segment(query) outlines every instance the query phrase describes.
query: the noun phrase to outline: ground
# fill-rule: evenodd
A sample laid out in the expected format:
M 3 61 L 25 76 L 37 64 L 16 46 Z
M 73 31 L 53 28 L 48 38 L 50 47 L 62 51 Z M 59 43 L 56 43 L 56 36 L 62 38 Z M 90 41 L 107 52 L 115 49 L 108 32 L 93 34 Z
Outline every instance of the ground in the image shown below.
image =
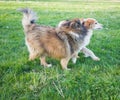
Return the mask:
M 0 1 L 0 100 L 120 100 L 120 2 L 116 2 L 111 0 L 107 1 L 101 0 L 103 1 L 89 1 L 91 0 L 82 1 L 76 0 L 78 1 L 70 0 L 66 1 L 62 0 L 63 1 L 44 0 L 46 1 L 41 1 L 37 2 L 33 1 L 29 2 L 13 1 L 10 2 L 6 1 Z M 103 24 L 104 29 L 100 31 L 94 31 L 94 34 L 88 47 L 98 56 L 101 60 L 97 62 L 92 60 L 91 58 L 85 58 L 83 54 L 79 54 L 80 58 L 78 58 L 77 63 L 73 64 L 70 60 L 68 67 L 72 70 L 66 71 L 62 70 L 58 60 L 51 58 L 47 58 L 48 62 L 53 64 L 53 67 L 49 68 L 45 68 L 40 65 L 39 59 L 32 61 L 28 61 L 28 51 L 26 45 L 25 45 L 23 29 L 21 24 L 22 14 L 15 9 L 22 7 L 29 7 L 33 9 L 37 12 L 38 18 L 37 23 L 44 25 L 52 26 L 54 27 L 62 20 L 76 18 L 86 18 L 91 17 L 96 19 Z

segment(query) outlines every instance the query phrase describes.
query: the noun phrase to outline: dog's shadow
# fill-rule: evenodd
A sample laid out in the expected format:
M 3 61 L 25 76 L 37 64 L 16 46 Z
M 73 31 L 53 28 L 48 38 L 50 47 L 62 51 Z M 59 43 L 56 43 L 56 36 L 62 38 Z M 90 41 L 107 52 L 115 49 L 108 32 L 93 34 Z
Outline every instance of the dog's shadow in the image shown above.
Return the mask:
M 40 60 L 38 59 L 36 59 L 32 61 L 27 60 L 24 62 L 25 63 L 21 65 L 21 71 L 26 73 L 31 71 L 40 72 L 41 70 L 55 68 L 56 66 L 60 67 L 60 64 L 58 60 L 51 58 L 47 58 L 47 62 L 48 64 L 52 64 L 52 67 L 48 68 L 43 66 L 40 64 Z

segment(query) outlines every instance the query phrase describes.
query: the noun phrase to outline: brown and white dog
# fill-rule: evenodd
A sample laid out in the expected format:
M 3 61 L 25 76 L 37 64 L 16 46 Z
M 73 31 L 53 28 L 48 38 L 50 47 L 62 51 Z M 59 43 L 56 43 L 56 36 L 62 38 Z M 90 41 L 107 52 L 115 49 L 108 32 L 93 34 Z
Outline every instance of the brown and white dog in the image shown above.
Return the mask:
M 34 60 L 34 59 L 39 57 L 40 59 L 41 65 L 48 67 L 52 66 L 50 65 L 52 64 L 47 64 L 46 60 L 46 56 L 49 56 L 55 58 L 60 59 L 60 62 L 63 69 L 67 69 L 67 66 L 70 59 L 74 56 L 74 52 L 76 52 L 78 51 L 80 46 L 79 43 L 79 42 L 83 40 L 80 40 L 85 37 L 86 33 L 86 29 L 82 26 L 80 20 L 78 19 L 74 19 L 65 23 L 66 24 L 62 25 L 64 27 L 56 28 L 46 26 L 38 25 L 35 22 L 37 19 L 35 12 L 34 13 L 31 9 L 25 8 L 27 9 L 19 9 L 23 14 L 22 24 L 24 29 L 26 45 L 27 45 L 29 53 L 29 60 Z
M 82 25 L 86 28 L 87 32 L 85 37 L 84 37 L 82 42 L 80 42 L 79 49 L 76 53 L 74 57 L 72 59 L 73 63 L 76 63 L 77 58 L 76 54 L 77 56 L 80 51 L 84 53 L 85 54 L 85 58 L 86 57 L 90 56 L 93 60 L 98 61 L 101 59 L 95 55 L 91 50 L 86 47 L 90 42 L 91 37 L 93 33 L 93 30 L 100 29 L 102 29 L 102 24 L 98 23 L 99 22 L 95 19 L 91 18 L 87 18 L 85 19 L 80 19 Z M 63 27 L 65 23 L 66 23 L 70 20 L 65 20 L 67 21 L 61 21 L 58 25 L 58 27 Z M 76 34 L 72 34 L 76 37 L 77 37 Z

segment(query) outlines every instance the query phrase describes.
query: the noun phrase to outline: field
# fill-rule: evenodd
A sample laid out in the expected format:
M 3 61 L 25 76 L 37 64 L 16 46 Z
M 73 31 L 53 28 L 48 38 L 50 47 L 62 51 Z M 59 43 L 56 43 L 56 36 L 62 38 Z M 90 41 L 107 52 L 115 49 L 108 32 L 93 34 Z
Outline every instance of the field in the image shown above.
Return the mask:
M 109 1 L 88 1 L 90 0 L 82 1 L 78 1 L 80 0 L 75 1 L 69 0 L 67 1 L 61 0 L 55 2 L 46 0 L 37 2 L 33 1 L 29 2 L 11 1 L 10 2 L 6 1 L 0 1 L 0 100 L 120 100 L 120 2 L 114 2 L 113 0 Z M 40 65 L 39 59 L 32 61 L 28 61 L 28 52 L 27 48 L 25 44 L 23 29 L 21 24 L 22 14 L 15 9 L 23 7 L 29 7 L 33 9 L 37 12 L 38 18 L 37 24 L 55 26 L 62 20 L 76 18 L 85 18 L 89 17 L 96 18 L 99 22 L 103 24 L 105 28 L 99 31 L 94 31 L 94 34 L 88 47 L 98 56 L 101 60 L 97 62 L 92 60 L 91 58 L 85 58 L 82 53 L 79 54 L 80 58 L 78 59 L 76 64 L 74 64 L 70 61 L 68 66 L 72 69 L 69 71 L 62 70 L 62 69 L 58 60 L 51 58 L 47 58 L 48 62 L 54 65 L 50 68 L 45 68 Z

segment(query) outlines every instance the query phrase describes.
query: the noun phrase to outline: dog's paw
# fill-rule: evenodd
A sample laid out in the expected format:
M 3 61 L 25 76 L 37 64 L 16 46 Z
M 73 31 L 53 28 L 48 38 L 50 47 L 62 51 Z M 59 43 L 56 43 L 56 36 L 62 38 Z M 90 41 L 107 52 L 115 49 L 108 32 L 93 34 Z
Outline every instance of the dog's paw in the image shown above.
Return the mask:
M 93 60 L 96 61 L 100 61 L 100 58 L 98 57 L 94 57 Z
M 77 58 L 72 58 L 73 65 L 74 64 L 76 64 Z
M 29 55 L 29 61 L 31 61 L 35 59 L 37 57 L 34 55 Z
M 68 68 L 66 70 L 70 71 L 72 69 Z
M 63 70 L 70 71 L 72 69 L 68 68 L 64 68 Z
M 47 64 L 46 67 L 52 67 L 52 64 Z
M 46 68 L 52 67 L 52 64 L 40 64 Z
M 31 57 L 29 57 L 29 61 L 35 60 Z

